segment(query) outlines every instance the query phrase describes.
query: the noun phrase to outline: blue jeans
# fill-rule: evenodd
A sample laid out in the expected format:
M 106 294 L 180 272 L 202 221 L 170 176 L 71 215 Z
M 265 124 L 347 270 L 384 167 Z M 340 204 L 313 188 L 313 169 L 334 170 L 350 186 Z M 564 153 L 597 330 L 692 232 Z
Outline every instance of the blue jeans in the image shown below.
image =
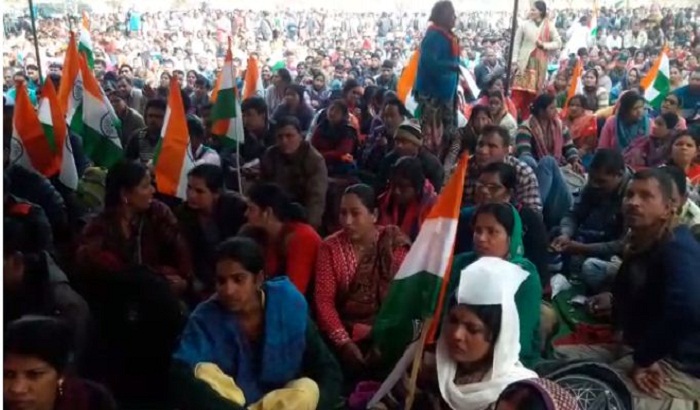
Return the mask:
M 557 162 L 553 157 L 549 156 L 540 159 L 539 163 L 531 156 L 527 155 L 519 158 L 533 169 L 538 181 L 541 199 L 543 204 L 543 214 L 546 227 L 551 228 L 559 225 L 563 218 L 573 205 L 573 199 L 571 193 Z
M 618 263 L 597 258 L 587 258 L 583 263 L 580 275 L 580 279 L 587 289 L 589 294 L 596 294 L 604 290 L 604 289 L 610 282 L 619 268 L 619 264 Z

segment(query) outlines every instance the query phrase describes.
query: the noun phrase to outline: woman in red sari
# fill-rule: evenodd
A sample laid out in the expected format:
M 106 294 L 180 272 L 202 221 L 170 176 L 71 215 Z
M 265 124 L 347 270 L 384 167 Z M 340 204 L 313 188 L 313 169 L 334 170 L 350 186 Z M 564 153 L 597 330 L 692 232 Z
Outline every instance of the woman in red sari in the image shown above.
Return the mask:
M 370 353 L 370 335 L 374 319 L 388 290 L 390 284 L 409 250 L 410 241 L 397 226 L 378 226 L 374 191 L 367 185 L 359 184 L 348 187 L 341 199 L 340 218 L 342 230 L 326 238 L 320 248 L 316 267 L 315 300 L 318 325 L 340 358 L 342 366 L 356 376 L 366 374 L 375 364 Z
M 545 2 L 539 0 L 534 2 L 533 6 L 528 15 L 528 19 L 518 26 L 513 43 L 513 67 L 515 74 L 512 88 L 513 92 L 513 99 L 522 119 L 528 118 L 530 114 L 529 107 L 539 93 L 544 90 L 547 72 L 548 60 L 548 54 L 560 48 L 562 44 L 561 39 L 553 22 L 547 18 L 547 7 Z

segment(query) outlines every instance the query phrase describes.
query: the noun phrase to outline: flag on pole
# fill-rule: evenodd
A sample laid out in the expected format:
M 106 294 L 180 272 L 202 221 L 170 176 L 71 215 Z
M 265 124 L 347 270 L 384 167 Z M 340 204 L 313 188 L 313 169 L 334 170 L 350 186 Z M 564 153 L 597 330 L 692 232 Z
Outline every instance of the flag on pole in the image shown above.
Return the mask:
M 244 82 L 242 100 L 256 96 L 261 97 L 264 95 L 264 90 L 260 70 L 257 59 L 251 55 L 248 59 Z
M 67 114 L 68 113 L 69 103 L 72 98 L 72 94 L 74 91 L 75 84 L 80 75 L 79 56 L 76 43 L 75 35 L 72 31 L 70 34 L 70 38 L 64 59 L 59 88 L 58 93 L 58 101 L 62 111 Z
M 665 44 L 651 69 L 640 84 L 644 90 L 644 96 L 647 102 L 655 109 L 660 109 L 663 101 L 666 96 L 670 91 L 670 69 L 668 53 L 668 46 Z
M 417 49 L 411 56 L 407 65 L 399 77 L 397 84 L 397 94 L 400 101 L 402 101 L 408 112 L 415 116 L 418 105 L 412 94 L 413 94 L 413 89 L 418 69 L 418 65 L 420 57 L 420 53 Z
M 230 41 L 223 68 L 219 75 L 217 82 L 219 86 L 215 101 L 211 111 L 212 127 L 212 134 L 223 139 L 224 146 L 243 142 L 244 132 L 240 104 L 235 83 L 235 78 L 231 45 Z
M 455 240 L 465 178 L 467 170 L 468 157 L 463 154 L 455 171 L 422 225 L 419 234 L 392 282 L 373 325 L 372 336 L 383 358 L 392 363 L 396 362 L 406 350 L 416 343 L 421 332 L 429 330 L 423 328 L 424 321 L 439 314 L 449 279 L 453 249 Z M 398 369 L 404 361 L 399 361 L 393 372 L 401 376 L 406 369 Z M 395 381 L 388 380 L 384 383 L 391 383 L 390 389 Z
M 90 23 L 88 15 L 86 11 L 83 11 L 79 38 L 79 44 L 78 49 L 80 53 L 84 54 L 87 61 L 88 67 L 92 70 L 94 67 L 94 55 L 90 32 Z
M 13 132 L 10 150 L 10 162 L 18 164 L 28 169 L 34 170 L 48 177 L 52 177 L 59 172 L 59 164 L 56 157 L 56 144 L 52 135 L 48 138 L 36 112 L 31 102 L 24 82 L 17 82 L 16 87 L 16 95 L 13 119 Z
M 39 103 L 38 114 L 39 120 L 44 130 L 46 137 L 55 147 L 54 151 L 59 167 L 59 181 L 69 188 L 74 190 L 77 189 L 79 179 L 74 158 L 65 118 L 57 97 L 55 89 L 51 81 L 46 81 L 42 89 L 42 95 Z
M 81 55 L 80 60 L 81 83 L 75 82 L 76 89 L 82 83 L 83 91 L 75 90 L 74 95 L 79 91 L 82 96 L 82 100 L 77 107 L 71 105 L 69 113 L 71 129 L 78 120 L 82 118 L 82 124 L 76 124 L 75 128 L 81 130 L 84 152 L 97 166 L 109 168 L 123 157 L 123 150 L 119 136 L 120 121 L 107 97 L 89 68 L 85 59 Z M 81 117 L 77 117 L 76 113 L 82 113 Z
M 166 195 L 174 196 L 186 200 L 187 175 L 194 165 L 185 111 L 178 81 L 174 76 L 171 80 L 168 103 L 164 119 L 159 146 L 154 157 L 156 185 L 158 191 Z
M 597 20 L 598 12 L 598 0 L 594 0 L 593 9 L 593 13 L 591 18 L 589 22 L 590 36 L 593 40 L 597 39 L 598 31 L 598 24 Z
M 568 107 L 569 100 L 575 95 L 583 93 L 583 65 L 582 61 L 579 57 L 574 67 L 567 92 L 565 107 Z

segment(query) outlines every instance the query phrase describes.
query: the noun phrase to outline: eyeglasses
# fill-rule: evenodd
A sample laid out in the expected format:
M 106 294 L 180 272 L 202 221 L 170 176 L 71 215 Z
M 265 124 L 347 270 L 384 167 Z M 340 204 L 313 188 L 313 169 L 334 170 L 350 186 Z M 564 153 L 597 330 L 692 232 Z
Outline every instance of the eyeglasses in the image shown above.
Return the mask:
M 493 194 L 498 193 L 502 188 L 503 190 L 504 186 L 499 184 L 487 183 L 488 184 L 482 183 L 477 181 L 475 186 L 476 190 L 485 190 L 490 193 Z

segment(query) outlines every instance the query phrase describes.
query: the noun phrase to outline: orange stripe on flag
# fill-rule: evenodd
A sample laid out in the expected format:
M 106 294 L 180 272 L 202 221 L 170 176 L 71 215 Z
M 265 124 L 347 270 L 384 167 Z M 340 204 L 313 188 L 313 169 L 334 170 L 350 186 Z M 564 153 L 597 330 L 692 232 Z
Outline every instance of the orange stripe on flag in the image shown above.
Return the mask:
M 186 117 L 179 84 L 177 78 L 171 78 L 166 119 L 168 122 L 163 124 L 163 130 L 164 134 L 161 140 L 161 145 L 155 168 L 156 184 L 158 191 L 164 194 L 174 196 L 177 194 L 182 170 L 189 145 L 189 135 L 187 127 Z
M 29 98 L 25 82 L 18 82 L 16 85 L 16 96 L 14 113 L 13 118 L 13 126 L 24 147 L 26 156 L 27 154 L 33 168 L 42 174 L 48 177 L 54 176 L 59 170 L 59 165 L 45 135 L 44 130 L 40 122 L 37 114 Z
M 666 43 L 662 49 L 660 55 L 656 59 L 652 67 L 645 77 L 641 80 L 640 85 L 644 91 L 651 87 L 657 76 L 662 60 L 663 55 L 668 53 L 668 47 Z
M 464 182 L 467 176 L 468 162 L 468 154 L 463 154 L 460 159 L 457 168 L 440 194 L 435 205 L 431 210 L 427 218 L 442 218 L 458 220 L 460 211 L 464 187 Z M 442 308 L 450 280 L 453 257 L 451 256 L 442 280 L 441 288 L 432 321 L 427 336 L 427 340 L 432 343 L 435 339 L 435 337 L 442 313 Z
M 67 133 L 67 126 L 64 111 L 61 109 L 55 89 L 52 81 L 46 81 L 42 89 L 42 97 L 46 97 L 48 99 L 51 111 L 51 116 L 55 141 L 57 149 L 56 156 L 57 167 L 60 169 L 64 150 L 62 149 L 66 143 Z
M 413 52 L 408 64 L 401 75 L 398 81 L 397 86 L 397 94 L 400 100 L 405 103 L 410 91 L 414 85 L 417 72 L 420 55 L 419 51 L 417 50 Z
M 75 79 L 80 71 L 79 56 L 77 48 L 77 44 L 75 38 L 75 34 L 71 31 L 68 47 L 67 49 L 61 74 L 61 80 L 58 92 L 58 101 L 63 112 L 67 114 L 68 106 L 68 102 L 70 101 Z
M 257 59 L 251 55 L 248 59 L 246 70 L 245 81 L 245 86 L 243 94 L 243 100 L 254 96 L 257 90 L 257 84 L 260 74 L 260 72 Z
M 83 81 L 84 91 L 89 93 L 95 98 L 102 101 L 102 90 L 99 84 L 92 71 L 88 67 L 87 62 L 84 56 L 80 54 L 79 58 L 79 62 Z

